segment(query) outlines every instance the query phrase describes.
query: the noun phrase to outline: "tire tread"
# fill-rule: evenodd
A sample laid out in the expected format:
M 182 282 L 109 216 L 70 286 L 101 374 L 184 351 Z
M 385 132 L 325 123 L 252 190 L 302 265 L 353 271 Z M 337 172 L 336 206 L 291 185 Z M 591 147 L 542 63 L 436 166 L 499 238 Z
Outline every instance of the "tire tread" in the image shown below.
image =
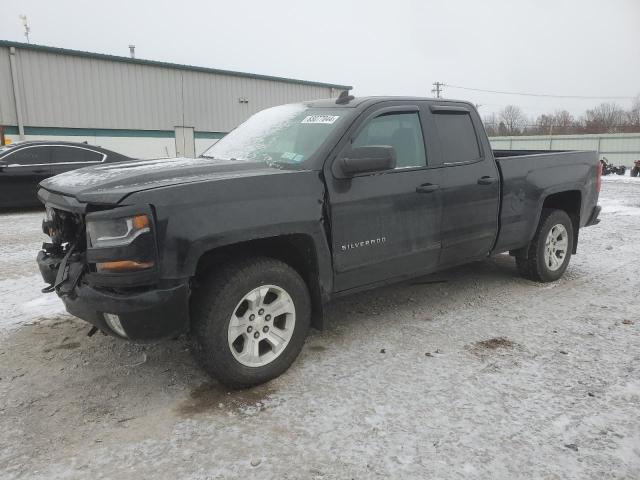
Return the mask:
M 533 238 L 529 245 L 517 252 L 515 258 L 518 271 L 523 278 L 538 282 L 546 282 L 551 281 L 543 275 L 546 274 L 539 268 L 540 243 L 546 240 L 541 234 L 542 231 L 546 231 L 549 223 L 553 223 L 559 221 L 552 218 L 559 212 L 568 217 L 564 210 L 544 208 L 542 211 L 539 223 Z M 567 254 L 570 260 L 573 239 L 569 246 L 569 250 Z

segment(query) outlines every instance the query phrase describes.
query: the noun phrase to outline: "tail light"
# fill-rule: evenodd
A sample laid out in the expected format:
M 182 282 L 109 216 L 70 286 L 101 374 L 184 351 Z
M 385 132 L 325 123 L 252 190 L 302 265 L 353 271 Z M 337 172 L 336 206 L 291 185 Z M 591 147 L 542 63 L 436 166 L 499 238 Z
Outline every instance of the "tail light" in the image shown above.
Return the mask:
M 602 181 L 602 169 L 603 165 L 600 161 L 597 168 L 596 179 L 596 191 L 599 193 L 601 189 Z

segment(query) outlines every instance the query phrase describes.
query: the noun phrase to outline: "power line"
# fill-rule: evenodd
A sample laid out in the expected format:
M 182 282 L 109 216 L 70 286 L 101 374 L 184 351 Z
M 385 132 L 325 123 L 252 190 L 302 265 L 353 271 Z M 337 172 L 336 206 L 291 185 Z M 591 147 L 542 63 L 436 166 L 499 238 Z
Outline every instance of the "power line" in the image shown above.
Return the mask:
M 563 98 L 586 99 L 610 99 L 627 100 L 634 99 L 634 96 L 596 96 L 574 95 L 566 95 L 544 94 L 532 93 L 503 91 L 483 89 L 447 84 L 442 85 L 452 88 L 481 92 L 499 94 L 513 95 L 537 97 Z

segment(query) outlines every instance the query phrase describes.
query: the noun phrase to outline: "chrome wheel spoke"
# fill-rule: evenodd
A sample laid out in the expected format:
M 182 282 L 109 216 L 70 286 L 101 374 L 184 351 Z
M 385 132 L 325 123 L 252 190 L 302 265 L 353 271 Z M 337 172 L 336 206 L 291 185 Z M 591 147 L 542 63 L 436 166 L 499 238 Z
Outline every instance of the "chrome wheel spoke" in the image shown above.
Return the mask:
M 289 342 L 290 335 L 287 335 L 287 332 L 283 330 L 278 331 L 276 328 L 272 328 L 266 335 L 266 339 L 272 347 L 274 353 L 278 352 Z
M 279 297 L 276 301 L 268 305 L 268 311 L 274 318 L 280 315 L 293 312 L 294 308 L 292 299 L 287 295 L 285 298 Z
M 265 297 L 269 290 L 269 287 L 259 287 L 250 292 L 245 298 L 250 305 L 250 309 L 255 310 L 262 306 Z
M 247 314 L 240 318 L 234 314 L 231 319 L 228 330 L 228 339 L 231 345 L 239 336 L 245 333 L 250 325 Z
M 246 364 L 253 363 L 259 359 L 259 342 L 255 340 L 252 336 L 248 336 L 244 344 L 242 351 L 236 356 L 242 363 L 247 362 Z

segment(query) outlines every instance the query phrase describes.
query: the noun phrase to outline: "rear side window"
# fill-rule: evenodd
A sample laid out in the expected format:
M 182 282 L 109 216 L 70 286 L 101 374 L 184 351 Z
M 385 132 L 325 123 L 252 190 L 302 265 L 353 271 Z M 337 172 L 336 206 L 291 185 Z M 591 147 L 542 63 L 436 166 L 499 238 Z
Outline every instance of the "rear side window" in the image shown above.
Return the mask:
M 397 158 L 396 168 L 418 167 L 426 165 L 426 157 L 421 125 L 417 111 L 409 113 L 392 113 L 379 116 L 369 121 L 353 141 L 352 147 L 377 146 L 383 145 L 392 146 L 395 150 Z
M 101 162 L 103 158 L 103 154 L 102 153 L 90 150 L 84 150 L 84 155 L 85 161 L 90 162 Z
M 102 154 L 82 148 L 51 146 L 51 158 L 52 163 L 77 163 L 96 162 L 102 160 Z
M 32 165 L 45 164 L 49 163 L 49 151 L 47 148 L 39 147 L 29 147 L 15 150 L 2 157 L 2 161 L 11 165 Z
M 481 158 L 480 151 L 474 127 L 469 113 L 457 113 L 436 113 L 433 115 L 443 151 L 443 158 L 446 163 L 458 163 L 475 161 Z

